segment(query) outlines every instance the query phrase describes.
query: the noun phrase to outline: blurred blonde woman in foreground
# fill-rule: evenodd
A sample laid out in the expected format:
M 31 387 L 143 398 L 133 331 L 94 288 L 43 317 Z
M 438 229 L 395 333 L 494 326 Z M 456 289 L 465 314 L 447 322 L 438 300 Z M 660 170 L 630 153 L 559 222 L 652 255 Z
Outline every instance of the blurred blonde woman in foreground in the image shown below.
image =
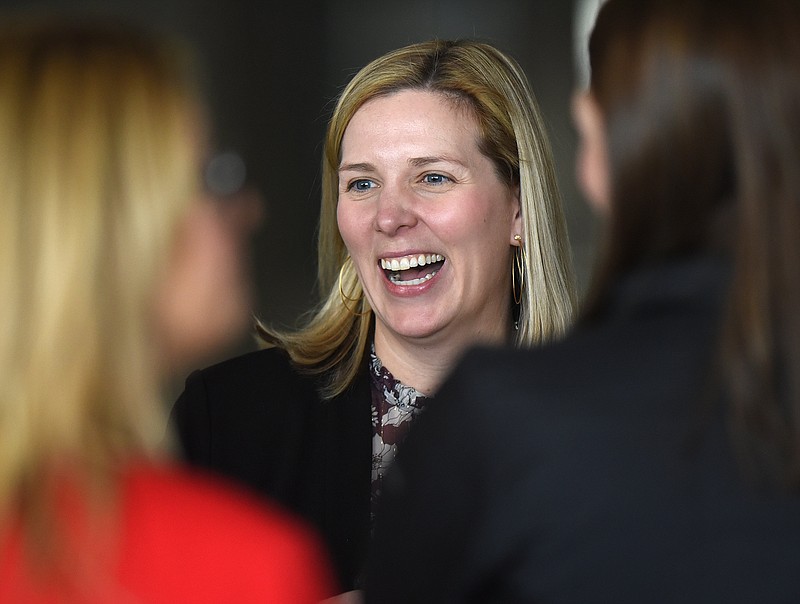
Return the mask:
M 187 75 L 185 52 L 164 42 L 117 28 L 96 25 L 7 24 L 0 32 L 0 225 L 0 425 L 0 601 L 153 602 L 314 602 L 331 588 L 316 540 L 296 521 L 213 482 L 170 465 L 162 449 L 164 420 L 158 392 L 166 372 L 191 364 L 239 332 L 246 322 L 248 300 L 235 242 L 200 182 L 204 137 L 201 103 Z

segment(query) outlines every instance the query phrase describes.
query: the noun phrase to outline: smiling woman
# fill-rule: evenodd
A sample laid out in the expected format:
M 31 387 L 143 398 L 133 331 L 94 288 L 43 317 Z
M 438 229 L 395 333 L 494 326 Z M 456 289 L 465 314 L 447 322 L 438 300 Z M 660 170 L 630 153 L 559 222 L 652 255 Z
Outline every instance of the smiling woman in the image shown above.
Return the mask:
M 319 286 L 325 297 L 306 325 L 297 331 L 279 331 L 262 324 L 257 329 L 268 348 L 192 374 L 173 414 L 189 461 L 234 477 L 279 500 L 315 523 L 326 538 L 344 590 L 358 588 L 382 477 L 409 427 L 462 353 L 475 344 L 532 346 L 561 336 L 571 323 L 575 300 L 568 242 L 547 135 L 527 78 L 514 60 L 488 44 L 465 40 L 424 42 L 390 52 L 364 67 L 343 90 L 328 126 L 323 164 L 321 218 L 319 233 Z

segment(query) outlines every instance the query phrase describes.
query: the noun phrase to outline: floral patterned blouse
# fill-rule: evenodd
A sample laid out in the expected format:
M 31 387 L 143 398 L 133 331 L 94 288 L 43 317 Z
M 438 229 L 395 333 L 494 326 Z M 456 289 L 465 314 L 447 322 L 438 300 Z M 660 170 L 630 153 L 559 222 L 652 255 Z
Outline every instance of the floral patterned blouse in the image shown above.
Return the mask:
M 393 460 L 399 443 L 401 443 L 415 419 L 419 416 L 429 398 L 412 387 L 407 386 L 396 380 L 376 355 L 373 344 L 370 354 L 370 365 L 372 425 L 373 432 L 372 447 L 372 486 L 371 505 L 373 517 L 380 493 L 383 476 Z

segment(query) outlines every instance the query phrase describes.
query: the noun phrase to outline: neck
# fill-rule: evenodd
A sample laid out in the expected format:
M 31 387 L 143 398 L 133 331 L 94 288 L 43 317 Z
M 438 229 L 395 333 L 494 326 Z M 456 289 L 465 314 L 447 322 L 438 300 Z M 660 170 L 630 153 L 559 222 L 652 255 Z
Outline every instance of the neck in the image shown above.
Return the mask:
M 463 353 L 473 346 L 480 345 L 502 345 L 509 341 L 509 327 L 503 321 L 498 329 L 466 334 L 437 334 L 423 338 L 407 338 L 376 326 L 375 337 L 375 352 L 381 362 L 392 374 L 394 378 L 406 385 L 411 386 L 426 396 L 433 396 Z

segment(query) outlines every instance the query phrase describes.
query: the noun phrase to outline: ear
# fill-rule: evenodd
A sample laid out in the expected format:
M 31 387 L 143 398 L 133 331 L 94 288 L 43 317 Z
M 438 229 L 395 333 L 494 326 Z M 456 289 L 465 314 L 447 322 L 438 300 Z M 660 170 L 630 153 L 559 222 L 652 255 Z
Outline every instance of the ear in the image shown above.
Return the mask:
M 610 187 L 610 175 L 608 162 L 606 129 L 602 115 L 595 99 L 587 92 L 579 92 L 573 97 L 572 108 L 573 119 L 579 136 L 579 141 L 576 160 L 576 177 L 578 184 L 586 198 L 595 211 L 606 214 L 610 211 L 611 200 Z
M 521 213 L 520 190 L 518 183 L 512 190 L 513 197 L 512 200 L 512 216 L 510 238 L 510 245 L 515 246 L 519 246 L 520 242 L 514 239 L 515 236 L 523 234 L 523 227 Z

